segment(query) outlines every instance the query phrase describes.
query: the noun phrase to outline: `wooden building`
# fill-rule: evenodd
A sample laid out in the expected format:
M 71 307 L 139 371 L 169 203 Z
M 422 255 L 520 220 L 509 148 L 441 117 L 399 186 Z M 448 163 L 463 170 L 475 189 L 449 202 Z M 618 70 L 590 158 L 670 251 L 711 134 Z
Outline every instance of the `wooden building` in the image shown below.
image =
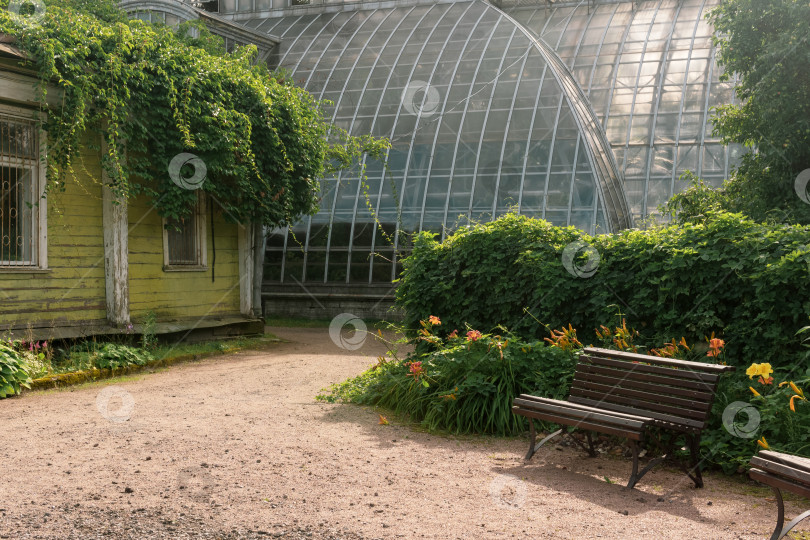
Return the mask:
M 88 138 L 75 164 L 76 174 L 59 190 L 52 190 L 44 197 L 45 172 L 41 156 L 45 156 L 48 142 L 36 125 L 40 108 L 35 99 L 35 74 L 21 65 L 23 54 L 11 45 L 11 40 L 0 34 L 0 335 L 27 336 L 30 332 L 38 340 L 127 332 L 140 333 L 143 322 L 155 314 L 157 333 L 224 335 L 263 332 L 263 322 L 253 317 L 253 229 L 227 222 L 220 210 L 202 194 L 193 218 L 180 231 L 170 230 L 146 197 L 119 201 L 105 184 L 105 175 L 100 164 L 100 142 Z M 49 99 L 58 100 L 58 91 L 49 92 Z

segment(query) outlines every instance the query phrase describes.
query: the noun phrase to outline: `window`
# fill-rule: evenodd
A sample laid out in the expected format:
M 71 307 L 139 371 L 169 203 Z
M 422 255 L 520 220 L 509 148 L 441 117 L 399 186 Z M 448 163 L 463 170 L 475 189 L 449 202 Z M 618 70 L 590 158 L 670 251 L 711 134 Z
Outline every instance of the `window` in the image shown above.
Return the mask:
M 45 220 L 46 214 L 44 202 L 41 198 L 42 194 L 44 169 L 39 162 L 40 151 L 38 131 L 35 121 L 12 115 L 14 110 L 3 107 L 0 111 L 0 269 L 15 268 L 44 268 L 46 264 L 45 239 Z
M 205 269 L 207 265 L 207 257 L 205 227 L 205 204 L 204 199 L 201 194 L 197 203 L 194 207 L 191 214 L 181 221 L 164 219 L 164 260 L 165 270 L 196 270 Z

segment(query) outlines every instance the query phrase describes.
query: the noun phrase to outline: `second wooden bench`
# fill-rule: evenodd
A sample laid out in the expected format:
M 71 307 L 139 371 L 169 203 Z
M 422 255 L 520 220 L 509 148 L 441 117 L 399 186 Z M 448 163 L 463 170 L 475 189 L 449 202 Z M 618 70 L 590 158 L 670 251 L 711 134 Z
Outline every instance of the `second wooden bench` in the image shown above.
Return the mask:
M 810 510 L 799 515 L 786 526 L 784 526 L 784 505 L 781 492 L 783 490 L 805 497 L 810 498 L 810 459 L 778 452 L 763 450 L 753 457 L 750 462 L 751 468 L 748 474 L 751 478 L 771 487 L 777 499 L 778 510 L 776 527 L 771 536 L 771 540 L 777 540 L 782 538 L 801 521 L 810 517 Z

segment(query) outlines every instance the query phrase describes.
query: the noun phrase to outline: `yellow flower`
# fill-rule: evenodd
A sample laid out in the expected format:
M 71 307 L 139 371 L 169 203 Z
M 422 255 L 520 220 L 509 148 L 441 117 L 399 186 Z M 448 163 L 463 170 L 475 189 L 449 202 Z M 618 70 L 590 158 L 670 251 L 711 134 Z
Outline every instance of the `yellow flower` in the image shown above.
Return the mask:
M 768 379 L 773 372 L 773 370 L 770 364 L 768 363 L 763 363 L 761 364 L 760 365 L 760 374 L 764 379 Z
M 749 386 L 749 388 L 751 391 L 755 396 L 760 396 L 761 398 L 761 394 L 757 392 L 754 388 Z
M 804 399 L 804 395 L 802 390 L 795 385 L 791 380 L 789 383 L 791 387 L 797 395 L 801 396 L 803 400 Z
M 755 363 L 750 366 L 746 371 L 746 373 L 751 380 L 755 377 L 760 376 L 767 380 L 773 371 L 772 366 L 768 363 L 757 364 Z
M 759 445 L 764 449 L 769 449 L 769 446 L 764 436 L 761 439 L 756 441 L 758 445 Z

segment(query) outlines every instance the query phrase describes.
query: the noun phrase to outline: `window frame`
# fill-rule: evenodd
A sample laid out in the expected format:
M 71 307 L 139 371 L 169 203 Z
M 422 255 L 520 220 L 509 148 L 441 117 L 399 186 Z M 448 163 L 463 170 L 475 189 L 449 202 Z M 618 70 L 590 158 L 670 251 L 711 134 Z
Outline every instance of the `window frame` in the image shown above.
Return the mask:
M 164 256 L 163 265 L 163 272 L 198 272 L 208 270 L 207 249 L 207 233 L 206 229 L 207 215 L 207 201 L 202 192 L 198 192 L 198 202 L 192 215 L 195 222 L 194 226 L 196 230 L 195 241 L 195 247 L 197 254 L 197 262 L 193 264 L 185 264 L 171 263 L 170 258 L 168 220 L 167 218 L 162 218 L 163 242 L 163 252 Z
M 16 262 L 0 260 L 0 272 L 17 272 L 28 273 L 40 271 L 48 271 L 47 242 L 47 201 L 45 197 L 46 177 L 47 168 L 43 158 L 47 156 L 47 148 L 46 133 L 41 129 L 39 124 L 44 118 L 44 113 L 31 109 L 10 106 L 0 103 L 0 121 L 32 123 L 36 139 L 37 155 L 30 164 L 33 171 L 31 175 L 31 188 L 32 200 L 26 202 L 32 204 L 32 211 L 30 227 L 33 244 L 31 250 L 32 259 L 28 261 Z M 0 149 L 0 165 L 7 166 L 15 166 L 13 158 L 4 155 Z M 22 163 L 24 168 L 29 165 L 28 160 L 23 158 Z

